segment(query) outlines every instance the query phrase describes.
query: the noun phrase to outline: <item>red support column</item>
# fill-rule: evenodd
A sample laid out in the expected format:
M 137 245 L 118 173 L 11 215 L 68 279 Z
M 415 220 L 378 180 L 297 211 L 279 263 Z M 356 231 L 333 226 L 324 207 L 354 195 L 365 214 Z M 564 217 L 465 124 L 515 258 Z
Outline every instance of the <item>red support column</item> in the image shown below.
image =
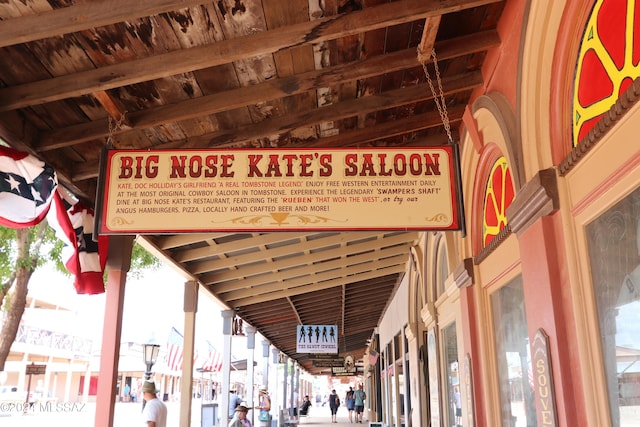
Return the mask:
M 130 266 L 131 254 L 133 242 L 133 236 L 115 236 L 110 238 L 107 266 L 108 272 L 106 294 L 105 312 L 100 362 L 100 376 L 98 381 L 96 405 L 95 427 L 113 427 L 116 388 L 120 345 L 123 307 L 126 276 Z

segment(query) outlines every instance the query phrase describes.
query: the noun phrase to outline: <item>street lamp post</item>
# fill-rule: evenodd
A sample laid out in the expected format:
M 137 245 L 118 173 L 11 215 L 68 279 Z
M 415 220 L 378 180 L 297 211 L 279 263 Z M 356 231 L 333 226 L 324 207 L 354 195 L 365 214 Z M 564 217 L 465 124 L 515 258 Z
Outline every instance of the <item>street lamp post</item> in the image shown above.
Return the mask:
M 153 342 L 149 342 L 144 344 L 143 345 L 143 356 L 144 362 L 146 366 L 146 370 L 144 376 L 146 381 L 150 380 L 152 372 L 152 366 L 156 363 L 159 353 L 160 345 Z M 143 399 L 143 404 L 142 408 L 144 409 L 147 401 Z
M 153 366 L 156 362 L 159 354 L 160 345 L 155 343 L 144 343 L 143 346 L 143 352 L 144 362 L 146 366 L 145 376 L 145 380 L 149 380 L 152 374 L 151 370 Z

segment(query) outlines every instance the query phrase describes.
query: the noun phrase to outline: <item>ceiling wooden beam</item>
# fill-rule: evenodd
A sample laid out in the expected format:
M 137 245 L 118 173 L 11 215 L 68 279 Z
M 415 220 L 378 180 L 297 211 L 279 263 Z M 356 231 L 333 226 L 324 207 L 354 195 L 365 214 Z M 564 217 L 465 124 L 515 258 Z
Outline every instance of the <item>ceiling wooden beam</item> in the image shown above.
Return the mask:
M 222 294 L 225 301 L 231 301 L 255 295 L 267 294 L 284 289 L 295 291 L 286 295 L 287 297 L 293 295 L 299 294 L 298 288 L 314 284 L 321 285 L 318 289 L 326 289 L 322 285 L 328 281 L 338 278 L 348 278 L 357 279 L 350 282 L 361 281 L 360 275 L 373 271 L 382 270 L 400 265 L 406 270 L 405 264 L 408 257 L 407 253 L 405 253 L 382 259 L 376 259 L 368 258 L 367 262 L 343 267 L 337 270 L 324 271 L 312 274 L 308 274 L 301 276 L 286 277 L 286 272 L 272 275 L 270 280 L 275 280 L 274 282 L 265 284 L 259 284 L 263 282 L 256 282 L 249 288 L 243 288 L 241 289 L 236 286 L 235 290 Z M 305 292 L 312 291 L 310 287 Z M 383 274 L 378 273 L 377 277 Z
M 291 267 L 276 273 L 269 273 L 269 280 L 277 280 L 285 284 L 291 279 L 305 275 L 309 281 L 321 280 L 319 278 L 321 274 L 326 273 L 333 275 L 347 275 L 350 268 L 356 264 L 361 265 L 374 259 L 379 258 L 374 262 L 379 262 L 381 258 L 390 259 L 394 257 L 401 256 L 404 258 L 414 242 L 411 242 L 402 246 L 396 246 L 374 251 L 376 254 L 368 253 L 361 254 L 345 258 L 345 257 L 316 264 L 310 269 L 303 259 L 298 259 L 295 267 Z M 261 289 L 261 284 L 265 282 L 264 272 L 263 275 L 249 277 L 225 287 L 230 290 L 228 294 L 223 292 L 216 286 L 212 287 L 218 295 L 224 295 L 225 299 L 233 295 L 235 291 L 246 290 L 250 293 L 256 293 L 256 289 Z M 316 258 L 327 258 L 327 254 L 323 254 L 323 257 Z M 308 273 L 313 270 L 313 274 Z
M 234 307 L 239 307 L 264 302 L 268 302 L 276 299 L 280 299 L 299 294 L 337 287 L 342 285 L 379 277 L 383 275 L 404 273 L 407 269 L 405 264 L 378 270 L 372 271 L 354 276 L 333 279 L 323 282 L 304 285 L 294 288 L 282 288 L 270 293 L 261 294 L 228 302 Z
M 115 129 L 113 135 L 179 121 L 191 119 L 284 97 L 299 94 L 321 87 L 363 79 L 379 75 L 382 70 L 386 73 L 419 66 L 415 58 L 416 52 L 413 48 L 388 54 L 286 77 L 196 98 L 173 104 L 127 113 L 126 117 L 132 128 Z M 40 151 L 56 149 L 108 136 L 109 132 L 102 119 L 41 133 L 38 145 Z M 440 61 L 487 50 L 499 45 L 500 41 L 497 31 L 489 30 L 483 32 L 439 42 L 436 46 Z
M 420 64 L 425 64 L 431 61 L 431 53 L 435 46 L 435 41 L 441 20 L 441 16 L 435 16 L 431 17 L 426 17 L 422 37 L 417 49 L 417 59 Z
M 254 263 L 267 259 L 273 259 L 307 251 L 319 250 L 325 248 L 331 248 L 353 240 L 363 240 L 369 238 L 374 238 L 382 234 L 379 231 L 371 232 L 364 231 L 355 233 L 351 232 L 347 232 L 338 234 L 324 238 L 309 240 L 310 239 L 302 240 L 296 244 L 277 247 L 267 250 L 231 256 L 227 258 L 219 260 L 206 261 L 198 264 L 192 264 L 189 269 L 196 274 L 212 271 L 223 271 L 230 268 Z M 199 275 L 201 282 L 207 285 L 215 284 L 220 281 L 217 277 L 219 273 Z
M 201 0 L 92 0 L 87 2 L 64 7 L 46 12 L 0 21 L 0 47 L 3 47 L 66 34 L 149 16 L 202 4 L 208 2 Z
M 423 83 L 355 99 L 347 100 L 321 108 L 310 111 L 302 111 L 287 115 L 264 120 L 257 123 L 198 136 L 190 139 L 190 143 L 197 147 L 236 146 L 264 136 L 281 135 L 298 128 L 317 124 L 327 121 L 333 121 L 355 116 L 362 113 L 371 113 L 382 109 L 386 109 L 428 100 L 434 98 L 427 83 Z M 445 89 L 445 96 L 473 89 L 482 85 L 482 77 L 479 71 L 444 78 L 441 83 Z
M 229 63 L 239 60 L 273 53 L 291 47 L 318 43 L 412 21 L 416 19 L 445 14 L 498 2 L 500 0 L 446 0 L 442 1 L 402 0 L 352 12 L 278 28 L 211 44 L 102 67 L 96 69 L 6 88 L 0 90 L 0 112 L 88 94 L 94 92 L 171 76 Z

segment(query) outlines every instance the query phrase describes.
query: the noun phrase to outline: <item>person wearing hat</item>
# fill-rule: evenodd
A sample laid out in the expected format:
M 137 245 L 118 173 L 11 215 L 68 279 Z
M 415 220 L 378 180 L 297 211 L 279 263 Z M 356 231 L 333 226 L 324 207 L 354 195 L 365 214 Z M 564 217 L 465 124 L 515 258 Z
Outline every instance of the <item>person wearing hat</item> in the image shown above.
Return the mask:
M 261 387 L 259 390 L 259 401 L 260 403 L 258 407 L 260 411 L 259 413 L 260 427 L 268 427 L 271 423 L 269 411 L 270 411 L 270 398 L 267 391 L 267 387 Z
M 234 416 L 230 422 L 229 427 L 253 427 L 251 421 L 247 418 L 247 414 L 249 410 L 248 404 L 246 402 L 242 402 L 236 407 L 234 412 Z
M 145 381 L 142 387 L 142 391 L 145 402 L 146 402 L 142 413 L 144 422 L 145 422 L 147 427 L 167 427 L 167 407 L 161 400 L 157 398 L 158 389 L 157 389 L 154 381 Z

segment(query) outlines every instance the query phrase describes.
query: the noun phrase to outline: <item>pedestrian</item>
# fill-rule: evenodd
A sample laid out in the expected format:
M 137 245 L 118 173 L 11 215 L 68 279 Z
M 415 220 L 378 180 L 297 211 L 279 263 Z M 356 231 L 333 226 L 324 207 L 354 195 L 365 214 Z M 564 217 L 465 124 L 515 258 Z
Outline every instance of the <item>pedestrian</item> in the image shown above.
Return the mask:
M 230 390 L 229 407 L 228 413 L 229 419 L 233 418 L 235 414 L 235 410 L 242 401 L 240 397 L 236 392 L 236 390 Z
M 253 427 L 251 421 L 247 417 L 248 412 L 250 408 L 246 402 L 242 402 L 234 409 L 234 416 L 230 422 L 228 427 Z
M 361 423 L 363 422 L 364 402 L 366 399 L 366 394 L 363 390 L 363 386 L 364 385 L 360 384 L 357 390 L 354 391 L 355 406 L 356 418 L 356 422 Z
M 355 407 L 355 403 L 354 392 L 353 387 L 350 386 L 349 389 L 346 394 L 345 399 L 346 406 L 348 410 L 349 423 L 353 423 L 353 414 Z
M 147 427 L 167 427 L 167 407 L 161 400 L 157 398 L 158 389 L 157 389 L 154 381 L 145 381 L 142 387 L 143 398 L 146 402 L 142 413 L 144 421 Z
M 271 424 L 270 409 L 271 401 L 266 387 L 262 387 L 259 391 L 259 404 L 258 408 L 260 409 L 259 415 L 260 427 L 269 427 Z
M 291 401 L 291 414 L 293 419 L 296 420 L 298 419 L 298 400 L 299 400 L 297 388 L 296 387 L 293 391 Z
M 454 394 L 453 394 L 455 410 L 456 424 L 456 426 L 461 426 L 462 424 L 462 407 L 461 396 L 460 391 L 458 386 L 454 387 Z
M 337 423 L 337 411 L 340 405 L 340 400 L 337 394 L 335 389 L 334 388 L 329 396 L 329 405 L 331 412 L 331 417 L 332 423 Z

